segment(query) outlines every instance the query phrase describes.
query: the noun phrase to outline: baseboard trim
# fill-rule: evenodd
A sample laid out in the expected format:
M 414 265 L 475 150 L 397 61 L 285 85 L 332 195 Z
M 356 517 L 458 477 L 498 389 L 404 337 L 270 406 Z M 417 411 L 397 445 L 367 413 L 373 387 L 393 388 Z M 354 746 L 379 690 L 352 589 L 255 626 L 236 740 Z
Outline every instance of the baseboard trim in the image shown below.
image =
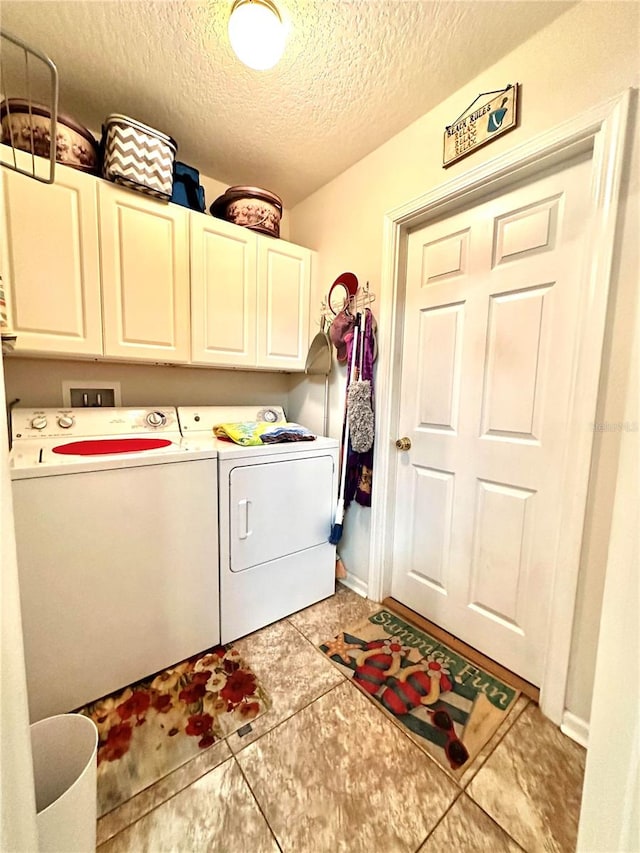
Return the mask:
M 353 591 L 364 598 L 368 598 L 368 584 L 364 581 L 351 573 L 347 571 L 347 577 L 340 579 L 340 582 Z
M 584 748 L 588 748 L 589 732 L 589 723 L 585 721 L 569 711 L 565 710 L 563 716 L 560 728 L 562 732 Z

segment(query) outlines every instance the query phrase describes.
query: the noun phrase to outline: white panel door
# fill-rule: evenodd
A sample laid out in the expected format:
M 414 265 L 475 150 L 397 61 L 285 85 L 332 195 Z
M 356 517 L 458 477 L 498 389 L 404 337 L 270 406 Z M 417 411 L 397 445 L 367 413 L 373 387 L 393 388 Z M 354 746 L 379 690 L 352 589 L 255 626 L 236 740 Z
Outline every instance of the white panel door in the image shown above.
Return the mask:
M 309 304 L 310 296 L 312 251 L 287 242 L 266 237 L 259 237 L 258 245 L 258 366 L 280 369 L 300 370 L 304 369 L 308 347 Z
M 193 214 L 191 221 L 191 281 L 192 361 L 196 363 L 241 366 L 256 366 L 256 255 L 257 235 L 252 231 L 216 218 Z
M 168 362 L 187 362 L 190 356 L 189 259 L 189 212 L 186 208 L 165 203 L 132 191 L 119 188 L 106 182 L 99 182 L 100 231 L 102 255 L 105 356 Z
M 6 262 L 2 271 L 9 300 L 13 326 L 18 335 L 16 351 L 86 356 L 102 356 L 102 330 L 96 189 L 96 178 L 66 167 L 57 165 L 55 185 L 47 185 L 8 169 L 2 170 L 6 235 Z
M 398 456 L 392 596 L 534 683 L 540 684 L 556 554 L 563 460 L 572 438 L 567 424 L 581 266 L 584 262 L 584 210 L 588 210 L 590 163 L 580 161 L 492 200 L 409 234 L 401 399 L 400 434 L 411 438 L 411 450 Z

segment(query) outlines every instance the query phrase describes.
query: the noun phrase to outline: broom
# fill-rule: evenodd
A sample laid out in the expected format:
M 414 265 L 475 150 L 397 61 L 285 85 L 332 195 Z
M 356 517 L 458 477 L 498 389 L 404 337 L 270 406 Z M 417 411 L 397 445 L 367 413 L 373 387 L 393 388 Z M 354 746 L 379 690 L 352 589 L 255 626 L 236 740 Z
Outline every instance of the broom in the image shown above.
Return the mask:
M 334 520 L 328 542 L 333 545 L 337 545 L 341 538 L 343 530 L 344 508 L 344 501 L 346 482 L 346 476 L 347 460 L 349 444 L 349 413 L 345 405 L 345 417 L 343 429 L 343 437 L 342 460 L 338 499 Z M 359 315 L 356 315 L 353 332 L 352 352 L 348 380 L 348 386 L 354 371 L 359 329 Z

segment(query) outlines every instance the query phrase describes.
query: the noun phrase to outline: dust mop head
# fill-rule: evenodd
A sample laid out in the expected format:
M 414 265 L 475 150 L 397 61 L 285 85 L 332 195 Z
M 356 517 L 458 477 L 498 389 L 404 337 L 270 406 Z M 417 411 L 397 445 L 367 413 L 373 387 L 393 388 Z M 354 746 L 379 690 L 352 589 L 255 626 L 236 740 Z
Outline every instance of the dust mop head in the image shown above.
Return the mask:
M 351 446 L 355 452 L 366 452 L 372 447 L 374 439 L 374 417 L 371 405 L 371 383 L 367 379 L 350 384 L 347 394 L 347 405 L 349 420 Z

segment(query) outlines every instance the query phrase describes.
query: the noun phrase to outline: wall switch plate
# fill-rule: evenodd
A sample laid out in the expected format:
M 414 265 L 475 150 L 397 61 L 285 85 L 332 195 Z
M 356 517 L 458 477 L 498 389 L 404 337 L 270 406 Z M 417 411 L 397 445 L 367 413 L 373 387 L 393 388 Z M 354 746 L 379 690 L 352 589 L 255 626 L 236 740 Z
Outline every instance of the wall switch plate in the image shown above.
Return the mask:
M 115 381 L 109 382 L 100 382 L 92 380 L 70 380 L 62 383 L 63 406 L 68 407 L 108 407 L 121 406 L 121 393 L 120 382 Z

